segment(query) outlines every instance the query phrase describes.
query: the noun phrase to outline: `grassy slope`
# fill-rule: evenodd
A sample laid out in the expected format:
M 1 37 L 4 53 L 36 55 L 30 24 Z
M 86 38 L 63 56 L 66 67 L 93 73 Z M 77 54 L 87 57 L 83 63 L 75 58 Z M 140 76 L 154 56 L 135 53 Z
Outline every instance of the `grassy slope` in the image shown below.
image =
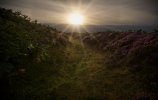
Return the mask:
M 15 100 L 76 100 L 113 100 L 146 99 L 150 98 L 152 99 L 156 98 L 158 87 L 156 83 L 157 68 L 150 65 L 150 63 L 144 63 L 143 67 L 131 67 L 134 66 L 128 62 L 135 60 L 140 53 L 136 51 L 136 56 L 133 52 L 131 55 L 125 56 L 119 55 L 120 51 L 126 46 L 131 45 L 131 42 L 125 40 L 128 40 L 128 37 L 124 40 L 124 34 L 116 34 L 117 36 L 110 35 L 108 36 L 104 34 L 100 35 L 99 34 L 93 35 L 98 38 L 93 38 L 83 43 L 81 40 L 73 36 L 66 36 L 62 35 L 56 30 L 49 27 L 38 24 L 29 20 L 22 16 L 17 13 L 13 13 L 9 10 L 1 9 L 0 24 L 1 31 L 0 36 L 1 53 L 0 62 L 0 79 L 2 82 L 0 85 L 1 93 L 6 99 Z M 148 58 L 153 51 L 156 55 L 157 42 L 152 42 L 150 46 L 148 46 L 152 49 L 148 49 L 143 46 L 143 50 L 140 48 L 144 55 Z M 147 61 L 143 59 L 141 64 L 134 63 L 140 65 Z M 155 64 L 155 60 L 151 55 L 151 59 L 154 60 L 153 64 Z M 95 45 L 93 49 L 91 46 L 92 44 Z M 157 41 L 155 37 L 153 41 Z M 131 38 L 129 34 L 129 41 Z M 92 37 L 88 36 L 87 39 Z M 141 43 L 144 40 L 140 40 Z
M 82 42 L 78 40 L 74 39 L 71 40 L 72 44 L 72 45 L 67 47 L 66 52 L 67 54 L 68 52 L 68 57 L 66 61 L 65 65 L 61 70 L 62 75 L 63 73 L 63 79 L 66 81 L 58 87 L 56 91 L 58 99 L 62 99 L 62 97 L 67 100 L 75 100 L 73 99 L 80 100 L 106 100 L 104 99 L 113 100 L 120 100 L 124 99 L 124 100 L 140 98 L 141 96 L 145 96 L 144 95 L 140 93 L 145 91 L 141 90 L 140 84 L 142 84 L 135 79 L 133 74 L 131 74 L 128 67 L 124 66 L 113 69 L 108 68 L 105 62 L 106 62 L 106 53 L 101 52 L 95 49 L 93 49 L 81 44 Z
M 115 89 L 120 89 L 120 92 L 116 95 L 120 95 L 120 97 L 128 97 L 136 99 L 152 99 L 157 98 L 158 88 L 157 82 L 158 70 L 157 63 L 158 51 L 157 53 L 158 45 L 158 40 L 157 33 L 147 33 L 139 32 L 114 33 L 110 32 L 104 33 L 105 32 L 101 33 L 95 33 L 90 35 L 92 36 L 84 36 L 84 43 L 88 44 L 90 46 L 88 47 L 96 48 L 100 48 L 96 50 L 98 50 L 103 51 L 106 56 L 106 62 L 107 70 L 111 73 L 109 74 L 112 75 L 119 70 L 119 75 L 115 74 L 117 75 L 109 79 L 115 79 L 116 77 L 115 83 L 120 82 L 114 86 L 121 86 L 119 87 L 115 87 Z M 124 69 L 126 73 L 126 74 L 122 76 L 120 75 L 124 73 Z M 108 69 L 111 69 L 111 71 L 109 70 Z M 121 93 L 122 90 L 123 93 Z M 93 43 L 94 45 L 91 44 Z

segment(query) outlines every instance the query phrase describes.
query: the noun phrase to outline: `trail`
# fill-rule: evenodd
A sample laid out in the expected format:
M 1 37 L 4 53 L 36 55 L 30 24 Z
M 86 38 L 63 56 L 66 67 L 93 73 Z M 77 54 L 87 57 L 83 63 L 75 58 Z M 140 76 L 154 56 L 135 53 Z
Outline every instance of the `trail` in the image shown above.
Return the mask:
M 70 100 L 83 100 L 89 97 L 92 98 L 96 96 L 97 95 L 101 95 L 103 94 L 98 92 L 100 91 L 97 91 L 97 87 L 100 85 L 96 82 L 100 80 L 97 78 L 99 78 L 104 67 L 104 55 L 97 51 L 93 50 L 90 48 L 89 48 L 82 43 L 82 41 L 69 37 L 70 45 L 67 46 L 65 50 L 66 59 L 65 63 L 60 71 L 62 75 L 62 82 L 64 82 L 58 88 L 58 90 L 64 89 L 63 90 L 65 91 L 59 91 L 61 93 L 58 93 L 64 97 L 66 97 Z M 80 97 L 76 97 L 77 94 Z M 99 80 L 96 80 L 97 79 Z M 89 89 L 91 90 L 88 90 Z
M 76 65 L 76 74 L 79 74 L 81 72 L 86 71 L 85 76 L 86 74 L 86 73 L 90 71 L 92 74 L 92 72 L 94 69 L 96 73 L 97 69 L 99 69 L 103 67 L 104 57 L 103 53 L 102 55 L 101 52 L 94 50 L 93 49 L 88 47 L 82 43 L 82 41 L 76 39 L 70 38 L 69 41 L 70 41 L 72 45 L 71 45 L 66 48 L 66 52 L 70 55 L 67 55 L 68 59 L 67 58 L 68 62 L 70 62 L 72 64 Z
M 106 59 L 106 55 L 101 52 L 98 50 L 93 49 L 85 45 L 78 39 L 72 38 L 74 37 L 69 37 L 70 45 L 67 45 L 65 52 L 66 59 L 64 64 L 62 68 L 60 70 L 61 78 L 61 82 L 59 86 L 57 87 L 56 92 L 59 96 L 58 100 L 59 99 L 76 100 L 104 100 L 108 97 L 108 100 L 113 100 L 120 99 L 120 100 L 129 98 L 130 93 L 131 91 L 132 94 L 133 90 L 130 90 L 135 81 L 134 81 L 130 79 L 130 74 L 129 76 L 128 71 L 129 70 L 124 67 L 119 68 L 115 68 L 114 70 L 106 68 L 106 63 L 105 65 Z M 131 86 L 131 88 L 130 88 L 126 90 L 126 86 Z M 65 98 L 60 98 L 60 97 L 64 97 Z

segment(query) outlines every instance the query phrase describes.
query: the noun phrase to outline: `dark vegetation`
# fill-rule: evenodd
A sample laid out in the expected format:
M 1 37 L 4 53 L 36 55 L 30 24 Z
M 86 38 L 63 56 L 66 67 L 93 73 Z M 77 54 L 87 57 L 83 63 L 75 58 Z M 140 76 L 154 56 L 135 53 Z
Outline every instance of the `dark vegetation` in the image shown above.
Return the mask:
M 125 76 L 117 76 L 121 78 L 123 82 L 119 83 L 122 84 L 127 83 L 125 84 L 130 86 L 127 88 L 126 86 L 126 90 L 122 90 L 125 91 L 129 89 L 129 88 L 133 89 L 129 91 L 135 91 L 134 97 L 135 96 L 144 100 L 144 99 L 155 100 L 158 95 L 158 67 L 157 61 L 158 57 L 158 33 L 154 32 L 149 33 L 145 33 L 139 30 L 139 31 L 135 33 L 131 32 L 127 33 L 110 32 L 102 33 L 96 33 L 88 35 L 85 35 L 83 41 L 91 47 L 93 48 L 97 48 L 102 52 L 106 54 L 106 59 L 105 63 L 107 68 L 112 70 L 121 69 L 123 68 L 128 70 L 128 73 L 125 74 Z M 121 71 L 120 74 L 124 74 Z M 128 79 L 122 79 L 126 77 Z M 122 71 L 124 70 L 119 70 Z
M 40 24 L 36 21 L 31 21 L 31 19 L 25 15 L 23 15 L 19 12 L 14 12 L 11 10 L 7 10 L 3 8 L 0 8 L 0 79 L 0 100 L 11 100 L 76 100 L 126 100 L 158 100 L 158 66 L 157 62 L 158 56 L 158 35 L 157 31 L 149 33 L 140 30 L 136 32 L 114 32 L 110 31 L 106 32 L 75 34 L 64 34 L 51 27 Z

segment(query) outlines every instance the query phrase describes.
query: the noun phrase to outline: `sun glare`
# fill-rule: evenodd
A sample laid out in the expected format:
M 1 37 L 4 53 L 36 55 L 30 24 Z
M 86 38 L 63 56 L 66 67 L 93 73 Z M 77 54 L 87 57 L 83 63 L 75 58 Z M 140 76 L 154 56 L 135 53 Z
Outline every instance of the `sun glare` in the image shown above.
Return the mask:
M 69 24 L 78 25 L 83 25 L 84 23 L 84 19 L 83 15 L 77 12 L 75 13 L 71 13 L 68 17 L 68 22 Z

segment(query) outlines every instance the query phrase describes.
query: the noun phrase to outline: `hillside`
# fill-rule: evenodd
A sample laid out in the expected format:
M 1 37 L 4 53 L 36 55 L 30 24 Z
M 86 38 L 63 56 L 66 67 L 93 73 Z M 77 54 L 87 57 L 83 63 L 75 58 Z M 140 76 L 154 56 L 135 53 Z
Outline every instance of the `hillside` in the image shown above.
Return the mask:
M 156 100 L 158 96 L 158 66 L 157 62 L 158 56 L 158 35 L 157 31 L 148 33 L 140 30 L 136 32 L 112 32 L 112 31 L 93 33 L 62 33 L 54 28 L 41 24 L 36 21 L 32 21 L 29 17 L 18 12 L 13 12 L 11 9 L 7 10 L 3 8 L 0 8 L 0 55 L 0 99 L 3 100 L 106 100 Z
M 1 8 L 0 9 L 0 47 L 0 80 L 1 82 L 0 87 L 0 91 L 1 97 L 7 100 L 20 100 L 24 99 L 28 100 L 29 99 L 33 100 L 42 93 L 44 98 L 48 98 L 44 96 L 46 93 L 47 94 L 49 90 L 48 85 L 49 81 L 50 81 L 55 77 L 58 72 L 55 70 L 58 70 L 63 63 L 64 63 L 63 54 L 66 44 L 68 44 L 67 37 L 62 35 L 61 37 L 60 34 L 56 29 L 46 26 L 37 23 L 37 21 L 31 21 L 30 18 L 25 15 L 23 15 L 19 12 L 13 12 L 12 10 L 8 10 Z M 37 98 L 41 98 L 41 97 L 37 97 Z M 49 80 L 46 79 L 48 78 Z M 54 84 L 56 83 L 51 83 Z
M 79 31 L 83 33 L 87 32 L 91 33 L 98 32 L 103 32 L 108 30 L 111 31 L 126 32 L 132 31 L 135 32 L 138 30 L 142 29 L 147 32 L 151 32 L 156 29 L 158 29 L 158 25 L 84 25 L 76 27 L 76 26 L 64 24 L 57 24 L 45 23 L 45 25 L 49 25 L 59 30 L 62 30 L 64 32 L 72 32 L 72 28 L 74 32 L 78 32 L 78 30 L 81 30 Z
M 105 32 L 107 33 L 102 32 L 91 34 L 89 34 L 83 35 L 83 40 L 85 44 L 92 48 L 97 48 L 97 50 L 102 52 L 107 55 L 106 56 L 106 61 L 103 63 L 106 63 L 106 67 L 109 67 L 107 68 L 115 71 L 115 70 L 119 69 L 121 75 L 122 74 L 124 73 L 122 69 L 126 69 L 125 70 L 126 75 L 120 76 L 124 82 L 121 81 L 121 84 L 126 83 L 129 87 L 125 89 L 124 91 L 129 89 L 128 88 L 134 88 L 134 91 L 139 99 L 139 95 L 142 99 L 147 99 L 155 100 L 154 97 L 157 97 L 158 83 L 157 78 L 158 80 L 158 69 L 157 65 L 158 53 L 158 34 L 157 32 L 145 33 L 141 31 L 137 31 L 139 32 L 130 32 L 126 33 L 116 32 Z M 125 79 L 124 80 L 123 78 L 124 77 L 129 77 Z M 132 81 L 130 82 L 128 84 L 128 81 Z M 135 82 L 131 82 L 135 80 Z

